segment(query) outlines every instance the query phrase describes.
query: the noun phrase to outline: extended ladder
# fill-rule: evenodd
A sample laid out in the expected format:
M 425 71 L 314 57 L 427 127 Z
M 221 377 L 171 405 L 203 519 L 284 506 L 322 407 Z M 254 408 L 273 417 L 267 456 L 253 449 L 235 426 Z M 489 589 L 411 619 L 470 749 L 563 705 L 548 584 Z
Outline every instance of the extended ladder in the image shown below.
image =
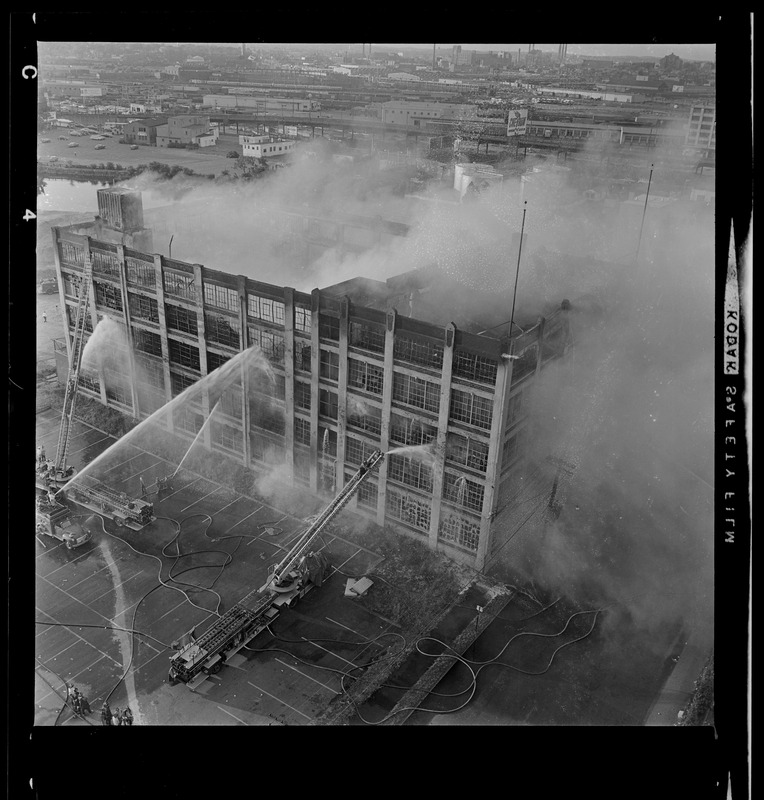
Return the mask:
M 286 577 L 297 564 L 323 529 L 346 503 L 368 477 L 372 471 L 382 459 L 384 454 L 379 449 L 370 455 L 332 502 L 328 505 L 291 549 L 280 563 L 275 566 L 261 590 L 265 589 L 271 584 L 279 581 Z
M 92 259 L 86 254 L 84 262 L 79 294 L 79 299 L 73 335 L 69 368 L 69 376 L 67 382 L 55 462 L 55 475 L 64 477 L 66 469 L 66 457 L 70 439 L 72 422 L 76 403 L 78 378 L 84 341 L 84 334 L 86 326 L 92 270 Z

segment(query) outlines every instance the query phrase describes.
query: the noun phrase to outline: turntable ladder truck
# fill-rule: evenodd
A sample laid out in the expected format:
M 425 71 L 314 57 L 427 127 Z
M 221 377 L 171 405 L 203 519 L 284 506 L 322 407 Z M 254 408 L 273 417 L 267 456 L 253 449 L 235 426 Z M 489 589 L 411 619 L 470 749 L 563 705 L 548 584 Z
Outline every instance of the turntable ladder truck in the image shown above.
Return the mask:
M 212 624 L 210 628 L 198 638 L 193 638 L 192 631 L 183 636 L 178 650 L 170 659 L 169 680 L 172 685 L 182 682 L 194 691 L 209 675 L 217 673 L 225 662 L 251 641 L 277 618 L 284 606 L 291 607 L 315 585 L 321 584 L 327 563 L 323 554 L 310 550 L 316 540 L 328 524 L 346 504 L 385 456 L 380 450 L 375 450 L 362 464 L 359 469 L 326 508 L 319 514 L 280 562 L 270 571 L 265 582 L 260 588 L 249 593 Z
M 70 361 L 56 455 L 51 476 L 53 480 L 66 482 L 70 476 L 66 463 L 66 458 L 71 435 L 74 413 L 76 405 L 78 380 L 84 343 L 90 290 L 90 281 L 92 273 L 92 259 L 86 255 L 84 263 L 75 323 L 72 340 Z

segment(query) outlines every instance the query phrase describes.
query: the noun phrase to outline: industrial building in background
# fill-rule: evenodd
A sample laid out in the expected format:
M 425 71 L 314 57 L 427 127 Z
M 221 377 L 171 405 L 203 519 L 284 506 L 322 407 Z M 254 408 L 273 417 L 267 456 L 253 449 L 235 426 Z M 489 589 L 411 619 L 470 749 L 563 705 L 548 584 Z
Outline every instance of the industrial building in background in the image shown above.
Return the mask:
M 203 431 L 203 444 L 263 474 L 285 467 L 296 483 L 317 496 L 335 495 L 374 451 L 389 453 L 377 473 L 364 483 L 352 501 L 355 511 L 381 524 L 389 524 L 459 562 L 481 569 L 502 542 L 501 512 L 511 503 L 522 470 L 526 393 L 542 367 L 564 354 L 570 341 L 566 302 L 546 316 L 528 319 L 519 310 L 510 334 L 506 308 L 501 324 L 487 330 L 495 320 L 450 318 L 455 298 L 471 291 L 437 271 L 413 271 L 382 281 L 358 278 L 307 293 L 168 258 L 135 247 L 136 239 L 150 245 L 142 225 L 140 192 L 106 189 L 98 190 L 99 216 L 94 224 L 52 228 L 68 355 L 80 292 L 90 292 L 88 333 L 106 316 L 121 327 L 123 347 L 115 342 L 95 371 L 82 366 L 78 391 L 137 419 L 146 419 L 177 395 L 245 349 L 257 345 L 271 364 L 276 384 L 265 387 L 246 364 L 220 397 L 203 391 L 200 403 L 178 408 L 165 424 L 169 431 L 189 440 L 197 435 L 216 404 L 218 411 Z

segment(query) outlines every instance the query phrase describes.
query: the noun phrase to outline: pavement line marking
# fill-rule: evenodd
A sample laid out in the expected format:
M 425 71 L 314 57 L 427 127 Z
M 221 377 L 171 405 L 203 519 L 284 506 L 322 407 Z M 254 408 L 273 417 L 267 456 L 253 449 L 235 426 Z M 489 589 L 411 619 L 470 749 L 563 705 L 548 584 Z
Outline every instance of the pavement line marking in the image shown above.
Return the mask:
M 107 439 L 112 438 L 107 436 L 95 441 L 97 442 L 90 443 L 84 447 L 78 450 L 70 452 L 67 449 L 67 458 L 71 456 L 75 455 L 86 450 L 91 447 L 93 447 L 103 441 Z M 89 431 L 85 431 L 86 434 Z
M 265 506 L 261 506 L 256 509 L 233 525 L 223 533 L 229 533 L 234 527 L 236 527 L 247 519 L 255 514 Z
M 64 679 L 67 682 L 73 683 L 79 675 L 90 669 L 106 657 L 109 657 L 103 654 L 98 659 L 74 675 Z M 52 694 L 58 695 L 53 689 L 35 701 L 38 705 L 45 699 Z M 52 672 L 55 672 L 48 667 L 46 665 L 44 669 L 48 669 Z M 39 670 L 39 667 L 35 668 Z
M 54 655 L 48 657 L 48 661 L 56 658 L 62 654 L 75 645 L 79 644 L 79 641 L 73 641 L 72 643 Z M 42 659 L 38 654 L 38 658 Z
M 199 498 L 182 509 L 178 512 L 181 513 L 185 511 L 194 505 L 200 502 L 221 489 L 221 488 L 218 484 L 213 490 L 209 492 L 205 495 Z
M 303 672 L 296 667 L 285 662 L 278 658 L 276 658 L 275 661 L 295 671 L 317 684 L 330 691 L 334 694 L 339 694 L 341 693 L 335 690 L 323 683 Z
M 89 555 L 89 551 L 86 550 L 71 560 L 52 571 L 45 576 L 41 575 L 38 573 L 37 577 L 45 578 L 64 568 L 69 566 L 85 556 Z M 76 515 L 79 516 L 85 516 L 84 514 L 82 515 Z M 45 551 L 46 553 L 49 551 Z
M 157 501 L 159 503 L 163 502 L 176 494 L 181 491 L 191 486 L 198 481 L 202 480 L 202 476 L 199 476 L 189 483 L 168 495 Z
M 368 643 L 369 639 L 370 638 L 361 633 L 327 616 L 326 619 L 331 622 L 337 625 L 362 637 L 366 641 L 363 643 Z
M 152 620 L 148 627 L 150 627 L 157 622 L 187 602 L 187 598 L 185 596 L 184 599 L 174 607 L 158 618 L 154 620 Z
M 36 607 L 36 610 L 48 617 L 55 623 L 57 623 L 57 627 L 63 627 L 80 640 L 102 654 L 102 656 L 110 658 L 116 664 L 121 666 L 122 662 L 117 660 L 105 653 L 90 642 L 89 642 L 73 630 L 73 628 L 78 626 L 73 626 L 61 623 L 48 613 Z M 103 626 L 108 629 L 112 626 Z M 111 622 L 113 621 L 109 620 L 107 621 Z
M 307 715 L 275 696 L 271 694 L 264 689 L 254 684 L 249 681 L 247 681 L 248 684 L 272 698 L 278 702 L 284 705 L 307 719 L 312 721 L 312 717 Z
M 214 517 L 214 516 L 235 503 L 240 499 L 241 499 L 241 496 L 237 496 L 236 498 L 225 506 L 220 509 L 210 516 Z
M 57 586 L 53 583 L 43 576 L 38 576 L 52 587 L 63 593 L 72 600 L 88 609 L 89 612 L 95 613 L 104 620 L 110 623 L 114 624 L 114 621 L 92 608 L 89 605 L 70 594 L 69 594 L 67 590 Z M 48 613 L 47 616 L 51 616 Z
M 69 587 L 71 589 L 90 579 L 94 577 L 99 573 L 106 569 L 111 565 L 107 564 L 95 572 L 87 576 L 78 582 Z
M 90 602 L 96 602 L 102 598 L 134 578 L 144 574 L 144 573 L 139 571 L 135 573 L 130 577 L 118 584 L 111 587 L 105 592 L 98 596 L 92 599 Z
M 143 455 L 144 455 L 144 451 L 139 451 L 136 455 L 107 469 L 103 470 L 102 475 L 128 463 L 133 460 Z
M 361 552 L 363 552 L 359 549 L 349 557 L 337 567 L 328 575 L 326 579 L 327 579 L 334 575 L 343 566 Z
M 139 666 L 133 669 L 133 673 L 137 673 L 140 671 L 155 659 L 159 656 L 165 654 L 165 651 L 158 651 L 155 655 Z
M 52 552 L 60 547 L 64 546 L 64 543 L 60 541 L 57 541 L 56 545 L 51 548 L 47 548 L 42 552 L 37 555 L 36 558 L 40 558 L 41 556 Z M 53 539 L 53 537 L 46 537 Z
M 248 724 L 239 718 L 229 711 L 228 711 L 224 708 L 220 706 L 217 706 L 217 708 L 227 714 L 228 714 L 242 724 L 246 726 L 248 726 Z
M 312 645 L 321 649 L 330 654 L 343 661 L 347 664 L 353 667 L 358 667 L 350 661 L 317 643 L 304 637 L 300 637 L 306 641 L 311 643 Z
M 137 477 L 150 470 L 157 466 L 161 461 L 163 459 L 160 459 L 155 462 L 147 467 L 117 482 L 118 483 L 123 483 L 135 477 Z M 146 455 L 151 455 L 150 453 Z

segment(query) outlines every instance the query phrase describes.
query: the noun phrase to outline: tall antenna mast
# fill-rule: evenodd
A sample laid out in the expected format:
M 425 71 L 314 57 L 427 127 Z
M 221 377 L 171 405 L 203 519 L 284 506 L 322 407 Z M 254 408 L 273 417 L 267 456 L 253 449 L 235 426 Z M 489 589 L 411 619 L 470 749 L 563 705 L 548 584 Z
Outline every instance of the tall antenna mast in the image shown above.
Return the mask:
M 509 335 L 511 336 L 514 317 L 515 305 L 519 274 L 519 269 L 520 265 L 523 242 L 524 229 L 527 207 L 527 200 L 524 204 L 519 245 L 515 279 L 511 314 L 509 330 Z

